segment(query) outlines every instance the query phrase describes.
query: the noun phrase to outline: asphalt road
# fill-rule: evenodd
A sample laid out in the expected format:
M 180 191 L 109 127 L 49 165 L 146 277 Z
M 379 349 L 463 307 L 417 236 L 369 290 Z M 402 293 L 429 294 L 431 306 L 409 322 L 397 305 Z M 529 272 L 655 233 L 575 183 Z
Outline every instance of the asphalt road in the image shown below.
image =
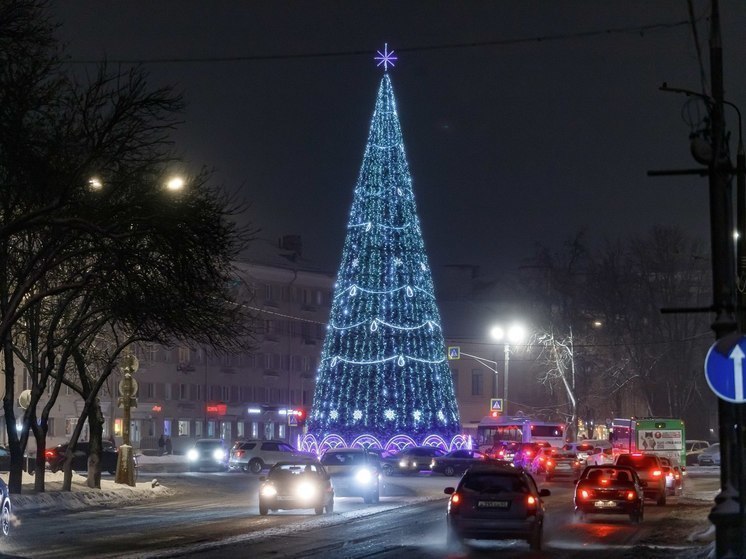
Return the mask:
M 387 490 L 379 505 L 365 505 L 360 498 L 339 498 L 335 500 L 335 514 L 318 516 L 289 511 L 259 517 L 257 505 L 258 478 L 252 475 L 216 473 L 159 475 L 162 484 L 179 489 L 177 497 L 130 507 L 58 513 L 23 518 L 10 539 L 0 543 L 4 557 L 53 558 L 157 557 L 242 558 L 248 557 L 319 558 L 403 557 L 409 558 L 479 557 L 499 551 L 502 557 L 597 557 L 601 551 L 605 559 L 628 556 L 637 544 L 656 545 L 668 550 L 662 557 L 673 557 L 675 550 L 691 547 L 681 536 L 704 525 L 711 504 L 671 498 L 667 507 L 646 506 L 646 519 L 640 527 L 629 524 L 625 518 L 602 518 L 581 525 L 574 522 L 571 509 L 571 485 L 568 481 L 542 484 L 553 492 L 546 500 L 545 552 L 532 553 L 524 542 L 487 543 L 449 555 L 446 551 L 444 525 L 445 499 L 441 489 L 456 482 L 455 477 L 387 478 Z M 700 489 L 717 488 L 717 477 L 688 480 Z

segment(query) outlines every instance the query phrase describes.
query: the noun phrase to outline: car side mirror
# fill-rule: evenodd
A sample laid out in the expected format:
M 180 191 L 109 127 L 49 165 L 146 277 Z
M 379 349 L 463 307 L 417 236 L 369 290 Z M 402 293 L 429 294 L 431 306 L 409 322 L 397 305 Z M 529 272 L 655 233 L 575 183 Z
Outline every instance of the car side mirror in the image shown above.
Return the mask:
M 455 492 L 455 488 L 451 487 L 447 487 L 444 489 L 444 493 L 448 495 L 450 495 L 454 493 Z
M 551 491 L 548 489 L 541 489 L 539 492 L 539 496 L 542 497 L 547 497 L 551 495 Z
M 264 476 L 260 476 L 259 479 L 260 482 L 265 482 L 267 478 Z

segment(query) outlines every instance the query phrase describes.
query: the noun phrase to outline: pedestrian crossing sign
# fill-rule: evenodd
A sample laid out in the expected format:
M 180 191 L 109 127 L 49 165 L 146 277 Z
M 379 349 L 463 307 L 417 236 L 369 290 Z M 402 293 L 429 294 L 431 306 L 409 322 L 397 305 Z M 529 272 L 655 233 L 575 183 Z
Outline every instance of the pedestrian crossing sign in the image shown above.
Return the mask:
M 293 414 L 288 414 L 287 416 L 288 422 L 288 426 L 293 427 L 297 427 L 298 425 L 298 419 L 297 415 Z
M 460 346 L 449 346 L 448 349 L 448 359 L 451 360 L 456 360 L 460 359 Z
M 490 411 L 493 411 L 502 412 L 503 408 L 503 399 L 501 398 L 492 398 L 490 402 Z

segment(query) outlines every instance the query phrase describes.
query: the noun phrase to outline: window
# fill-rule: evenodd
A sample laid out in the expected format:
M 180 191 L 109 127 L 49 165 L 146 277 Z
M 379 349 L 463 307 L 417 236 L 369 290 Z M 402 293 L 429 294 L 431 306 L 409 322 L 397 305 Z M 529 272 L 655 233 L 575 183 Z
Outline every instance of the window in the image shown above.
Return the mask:
M 196 385 L 195 388 L 195 392 L 194 390 L 195 398 L 193 398 L 197 401 L 203 401 L 203 390 L 201 385 Z
M 178 436 L 190 436 L 190 420 L 178 420 Z
M 230 387 L 226 386 L 222 386 L 221 389 L 221 401 L 226 402 L 230 401 Z
M 257 422 L 252 422 L 251 425 L 251 438 L 255 439 L 258 438 L 259 434 L 259 423 Z
M 284 423 L 280 423 L 278 426 L 278 437 L 282 439 L 283 438 L 285 438 L 286 425 Z
M 472 395 L 479 396 L 483 394 L 483 376 L 482 371 L 478 369 L 474 369 L 472 372 Z
M 155 395 L 154 384 L 151 382 L 147 382 L 149 383 L 144 383 L 144 391 L 146 398 L 151 399 L 155 397 Z
M 164 397 L 167 401 L 172 399 L 172 387 L 171 383 L 165 383 L 165 393 Z
M 178 362 L 185 364 L 191 362 L 191 352 L 189 348 L 179 347 L 178 350 Z
M 188 399 L 188 394 L 187 385 L 185 384 L 180 384 L 179 387 L 179 398 L 180 400 L 184 400 Z
M 243 438 L 244 436 L 244 423 L 243 421 L 239 421 L 236 425 L 236 434 L 238 438 Z
M 200 437 L 202 437 L 203 433 L 203 425 L 201 421 L 195 421 L 195 436 L 199 438 Z

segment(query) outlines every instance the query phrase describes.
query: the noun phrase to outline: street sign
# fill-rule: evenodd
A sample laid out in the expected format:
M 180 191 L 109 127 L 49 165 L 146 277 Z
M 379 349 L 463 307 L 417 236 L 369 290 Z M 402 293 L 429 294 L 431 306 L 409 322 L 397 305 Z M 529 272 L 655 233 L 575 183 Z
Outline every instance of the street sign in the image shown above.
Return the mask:
M 732 403 L 742 403 L 746 402 L 744 391 L 744 369 L 743 362 L 746 355 L 746 336 L 739 336 L 735 345 L 723 345 L 723 339 L 712 345 L 705 358 L 705 377 L 710 388 L 719 398 Z
M 460 359 L 460 346 L 449 346 L 448 349 L 448 359 L 451 360 L 456 360 Z
M 501 398 L 492 398 L 490 401 L 490 411 L 493 411 L 502 412 L 503 408 L 503 399 Z
M 298 416 L 295 414 L 288 414 L 287 417 L 288 422 L 288 426 L 293 427 L 297 427 L 298 425 Z

